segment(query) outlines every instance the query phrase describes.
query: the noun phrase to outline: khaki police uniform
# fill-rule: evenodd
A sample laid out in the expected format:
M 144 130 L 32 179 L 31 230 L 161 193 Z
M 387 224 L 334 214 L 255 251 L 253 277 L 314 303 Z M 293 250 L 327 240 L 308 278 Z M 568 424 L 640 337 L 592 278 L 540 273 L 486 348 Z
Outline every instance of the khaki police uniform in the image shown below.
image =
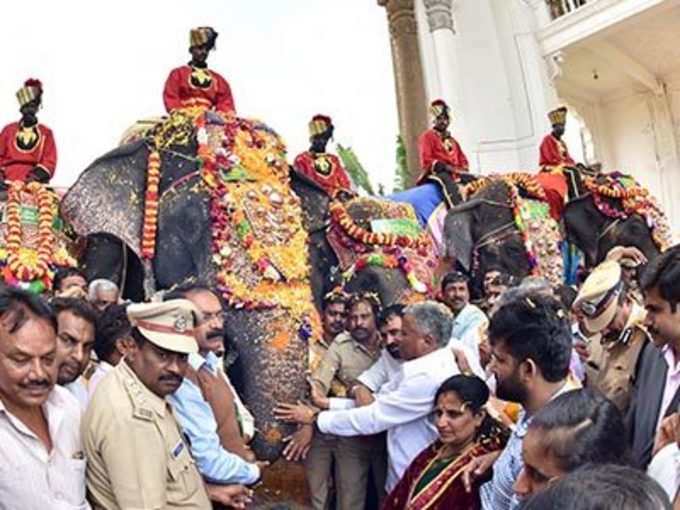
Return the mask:
M 641 352 L 648 339 L 648 335 L 643 325 L 646 313 L 644 308 L 629 294 L 626 298 L 630 300 L 630 313 L 626 323 L 618 338 L 612 339 L 597 338 L 591 344 L 591 352 L 586 364 L 587 386 L 596 388 L 616 405 L 622 413 L 626 412 L 630 404 L 636 367 Z M 585 327 L 592 333 L 600 337 L 599 333 L 605 329 L 615 318 L 620 306 L 620 294 L 623 290 L 621 282 L 621 268 L 616 261 L 606 261 L 596 268 L 587 279 L 575 301 L 574 306 L 580 308 L 584 315 Z
M 305 464 L 313 508 L 322 509 L 328 504 L 327 493 L 328 467 L 335 458 L 335 478 L 339 510 L 351 510 L 364 507 L 366 498 L 368 480 L 371 470 L 379 495 L 383 490 L 386 474 L 387 457 L 384 435 L 352 437 L 340 437 L 316 432 Z M 335 380 L 349 388 L 363 372 L 372 366 L 379 356 L 379 352 L 371 353 L 360 343 L 355 341 L 348 333 L 340 333 L 331 344 L 312 376 L 313 381 L 320 387 L 325 394 L 330 394 Z
M 148 510 L 172 508 L 193 509 L 210 509 L 211 505 L 203 483 L 177 421 L 169 404 L 146 387 L 124 359 L 100 383 L 83 418 L 82 434 L 87 463 L 87 490 L 94 508 L 111 509 Z M 149 341 L 165 349 L 187 353 L 196 351 L 197 347 L 192 335 L 194 306 L 186 300 L 174 300 L 157 304 L 129 305 L 128 314 L 131 321 Z

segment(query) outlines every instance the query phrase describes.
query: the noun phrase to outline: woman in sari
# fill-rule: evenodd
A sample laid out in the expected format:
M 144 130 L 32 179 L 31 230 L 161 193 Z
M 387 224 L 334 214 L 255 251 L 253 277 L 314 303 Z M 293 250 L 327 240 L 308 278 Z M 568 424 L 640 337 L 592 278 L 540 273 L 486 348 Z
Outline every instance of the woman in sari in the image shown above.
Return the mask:
M 476 457 L 504 448 L 510 432 L 486 413 L 485 406 L 489 398 L 489 390 L 486 384 L 477 376 L 457 375 L 446 380 L 440 387 L 435 396 L 434 422 L 440 437 L 416 457 L 385 501 L 383 510 L 476 510 L 480 508 L 479 487 L 482 481 L 478 480 L 469 493 L 464 489 L 462 478 L 462 469 Z

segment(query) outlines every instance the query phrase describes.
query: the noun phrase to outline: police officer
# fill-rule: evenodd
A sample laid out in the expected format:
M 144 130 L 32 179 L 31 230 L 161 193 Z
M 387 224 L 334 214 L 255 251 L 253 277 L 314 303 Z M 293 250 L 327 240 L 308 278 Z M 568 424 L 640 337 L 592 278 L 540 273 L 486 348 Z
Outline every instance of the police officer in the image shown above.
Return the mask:
M 588 335 L 596 341 L 590 343 L 591 351 L 586 366 L 587 386 L 595 387 L 615 403 L 620 410 L 625 413 L 629 406 L 637 361 L 644 346 L 648 339 L 648 335 L 643 325 L 646 313 L 644 309 L 635 298 L 633 292 L 624 279 L 620 263 L 615 260 L 607 260 L 595 268 L 584 283 L 574 303 L 574 308 L 582 313 L 584 325 Z
M 211 509 L 210 498 L 242 509 L 251 492 L 242 486 L 205 487 L 172 410 L 165 397 L 176 391 L 182 382 L 187 366 L 188 353 L 198 352 L 193 330 L 198 312 L 190 301 L 178 299 L 161 303 L 135 304 L 129 306 L 127 312 L 131 323 L 134 346 L 124 359 L 97 387 L 83 420 L 83 439 L 87 462 L 87 489 L 95 508 L 114 509 L 159 509 L 164 508 Z

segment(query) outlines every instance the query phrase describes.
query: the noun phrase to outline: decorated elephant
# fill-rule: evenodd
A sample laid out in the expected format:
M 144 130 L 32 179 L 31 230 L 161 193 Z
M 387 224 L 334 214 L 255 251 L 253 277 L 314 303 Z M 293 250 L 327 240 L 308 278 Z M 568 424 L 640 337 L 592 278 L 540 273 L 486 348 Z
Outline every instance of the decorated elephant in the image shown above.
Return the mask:
M 566 238 L 584 253 L 586 265 L 592 267 L 601 261 L 612 247 L 619 245 L 637 246 L 651 261 L 670 241 L 667 221 L 651 196 L 630 178 L 619 174 L 580 177 L 570 192 L 571 197 L 562 214 L 563 229 L 552 219 L 542 188 L 530 174 L 509 174 L 489 179 L 485 178 L 463 188 L 467 201 L 449 211 L 445 220 L 444 237 L 448 256 L 454 259 L 462 269 L 471 273 L 478 286 L 486 270 L 493 267 L 519 277 L 534 274 L 545 276 L 555 285 L 561 283 L 564 269 L 559 247 L 566 231 Z
M 178 117 L 174 114 L 146 136 L 111 151 L 88 167 L 63 199 L 62 209 L 77 233 L 88 240 L 83 265 L 88 277 L 106 277 L 122 283 L 124 296 L 139 300 L 193 278 L 217 287 L 226 301 L 225 333 L 238 355 L 233 369 L 244 400 L 253 413 L 259 430 L 252 446 L 258 458 L 273 460 L 280 454 L 282 439 L 291 432 L 284 424 L 275 421 L 271 412 L 277 402 L 299 400 L 307 389 L 308 342 L 320 337 L 320 323 L 314 306 L 330 288 L 346 279 L 349 289 L 377 289 L 387 304 L 406 296 L 404 290 L 428 291 L 428 273 L 422 268 L 408 270 L 413 250 L 427 250 L 424 244 L 408 246 L 411 235 L 390 233 L 389 227 L 409 228 L 414 212 L 402 205 L 381 207 L 371 200 L 356 199 L 344 204 L 333 202 L 311 182 L 291 172 L 284 158 L 284 148 L 276 134 L 263 124 L 242 119 L 225 119 L 224 124 L 201 124 L 202 117 Z M 381 232 L 362 241 L 346 236 L 344 225 L 363 214 L 362 235 L 371 227 L 367 214 L 375 215 Z M 353 246 L 364 258 L 341 265 L 330 241 L 346 243 L 340 257 L 346 257 Z M 387 211 L 383 218 L 375 208 Z M 331 271 L 340 264 L 345 270 Z M 409 216 L 410 220 L 391 216 Z
M 62 219 L 59 210 L 59 199 L 56 192 L 43 184 L 37 182 L 25 183 L 21 181 L 9 181 L 7 185 L 7 191 L 0 194 L 0 278 L 5 285 L 22 287 L 38 294 L 51 289 L 54 272 L 59 268 L 76 266 L 76 259 L 72 256 L 77 250 L 75 239 L 71 236 L 68 227 Z

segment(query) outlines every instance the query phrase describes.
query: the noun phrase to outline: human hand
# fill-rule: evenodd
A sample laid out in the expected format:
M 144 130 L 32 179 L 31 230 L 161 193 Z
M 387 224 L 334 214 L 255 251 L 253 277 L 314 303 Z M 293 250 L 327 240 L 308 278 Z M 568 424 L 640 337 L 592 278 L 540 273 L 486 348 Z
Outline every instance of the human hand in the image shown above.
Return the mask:
M 299 427 L 299 429 L 293 434 L 284 438 L 283 441 L 287 443 L 283 451 L 284 458 L 289 461 L 297 461 L 304 460 L 311 447 L 311 443 L 313 438 L 314 432 L 313 426 L 305 424 Z
M 310 398 L 313 405 L 320 409 L 329 409 L 329 399 L 323 392 L 315 382 L 310 378 L 308 382 L 310 386 Z
M 253 491 L 250 489 L 242 485 L 219 485 L 207 484 L 207 490 L 210 500 L 214 501 L 235 509 L 245 509 L 252 501 Z
M 647 258 L 637 247 L 631 246 L 616 246 L 609 251 L 606 256 L 606 260 L 620 261 L 621 259 L 626 258 L 633 260 L 638 265 L 642 264 L 646 264 L 648 262 Z
M 361 407 L 366 406 L 371 404 L 376 400 L 373 394 L 367 387 L 362 384 L 357 384 L 353 389 L 353 394 L 357 407 Z
M 656 438 L 653 450 L 654 455 L 666 446 L 674 442 L 680 447 L 680 412 L 677 412 L 663 419 L 659 428 Z
M 589 347 L 586 343 L 581 341 L 578 341 L 574 343 L 573 347 L 582 363 L 585 363 L 588 359 L 590 355 L 590 351 Z
M 302 424 L 313 424 L 317 413 L 316 410 L 304 404 L 299 400 L 297 404 L 279 403 L 277 407 L 274 410 L 274 415 L 276 419 L 286 422 L 290 422 Z
M 262 472 L 265 468 L 269 467 L 270 463 L 269 461 L 255 461 L 254 464 L 256 464 L 259 469 L 261 474 L 262 474 Z
M 462 477 L 463 482 L 466 492 L 470 493 L 472 489 L 472 485 L 474 481 L 484 475 L 489 470 L 500 455 L 501 451 L 497 451 L 477 457 L 470 462 L 463 468 Z

